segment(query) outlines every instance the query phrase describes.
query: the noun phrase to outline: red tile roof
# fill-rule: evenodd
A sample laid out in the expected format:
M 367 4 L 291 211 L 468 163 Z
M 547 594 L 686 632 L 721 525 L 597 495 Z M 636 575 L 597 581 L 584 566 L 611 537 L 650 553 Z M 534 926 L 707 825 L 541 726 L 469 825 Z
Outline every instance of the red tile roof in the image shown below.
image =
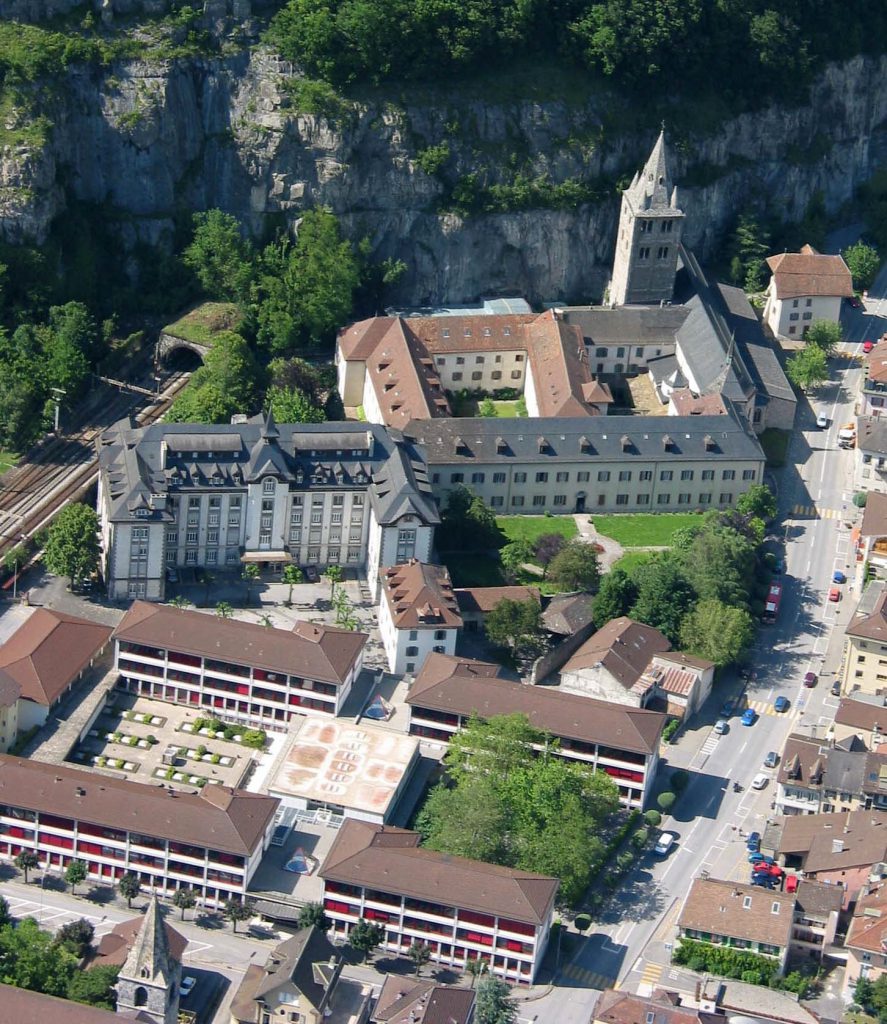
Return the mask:
M 531 601 L 538 605 L 541 604 L 540 591 L 536 587 L 514 585 L 516 586 L 457 588 L 454 592 L 461 612 L 488 613 L 502 601 L 507 600 L 522 602 Z
M 788 946 L 792 932 L 793 916 L 796 899 L 792 895 L 747 884 L 716 879 L 695 878 L 690 888 L 678 919 L 679 928 L 776 946 L 782 948 Z M 778 912 L 773 912 L 773 907 L 778 907 Z
M 346 819 L 339 831 L 319 873 L 322 878 L 405 895 L 413 898 L 505 917 L 519 922 L 538 925 L 547 921 L 559 883 L 556 878 L 440 853 L 419 847 L 420 834 L 403 829 Z
M 38 608 L 0 648 L 0 669 L 20 686 L 22 697 L 44 706 L 52 705 L 107 643 L 112 631 L 107 626 L 45 608 Z
M 91 958 L 95 965 L 122 966 L 144 923 L 143 916 L 117 923 L 111 931 L 102 936 L 95 950 L 95 955 Z M 164 920 L 164 928 L 171 957 L 180 963 L 189 940 Z
M 122 1020 L 135 1020 L 150 1024 L 154 1019 L 142 1013 L 135 1017 L 123 1017 L 114 1012 L 16 987 L 0 984 L 0 1024 L 35 1024 L 50 1021 L 54 1024 L 121 1024 Z
M 561 669 L 562 675 L 601 665 L 628 690 L 640 679 L 654 655 L 670 651 L 671 644 L 659 631 L 654 628 L 622 616 L 609 622 L 586 641 Z
M 221 619 L 214 615 L 136 600 L 114 631 L 112 639 L 162 648 L 285 674 L 298 674 L 317 681 L 342 684 L 357 661 L 368 638 L 366 634 L 300 621 L 290 630 L 269 628 L 253 623 Z
M 461 628 L 462 620 L 448 571 L 445 567 L 421 562 L 414 559 L 409 562 L 385 569 L 382 577 L 383 591 L 394 624 L 398 629 L 443 628 Z
M 861 893 L 857 901 L 853 917 L 848 930 L 845 942 L 846 947 L 864 952 L 872 952 L 882 955 L 887 947 L 887 886 L 881 884 L 865 894 Z
M 832 297 L 850 297 L 854 294 L 850 272 L 841 256 L 820 254 L 809 245 L 804 245 L 799 253 L 785 253 L 766 258 L 773 275 L 777 298 L 781 300 L 811 296 Z

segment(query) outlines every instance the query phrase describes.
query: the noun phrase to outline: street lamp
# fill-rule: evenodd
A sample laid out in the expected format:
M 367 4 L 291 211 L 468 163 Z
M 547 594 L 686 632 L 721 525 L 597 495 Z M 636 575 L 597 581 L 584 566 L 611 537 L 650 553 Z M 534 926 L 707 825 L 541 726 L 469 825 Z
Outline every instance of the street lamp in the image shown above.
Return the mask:
M 19 561 L 19 555 L 18 551 L 19 547 L 18 543 L 14 549 L 16 553 L 14 561 L 13 586 L 13 604 L 17 599 L 17 584 Z M 19 537 L 21 542 L 25 542 L 27 539 L 23 533 L 19 535 Z M 26 554 L 23 549 L 21 554 Z

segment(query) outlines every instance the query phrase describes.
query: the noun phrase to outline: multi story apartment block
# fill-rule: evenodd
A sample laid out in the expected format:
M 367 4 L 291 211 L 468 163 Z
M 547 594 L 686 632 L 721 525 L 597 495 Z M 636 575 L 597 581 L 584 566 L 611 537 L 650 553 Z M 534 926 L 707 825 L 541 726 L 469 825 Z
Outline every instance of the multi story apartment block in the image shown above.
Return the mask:
M 883 415 L 887 404 L 887 335 L 885 335 L 874 347 L 865 359 L 864 368 L 864 376 L 858 408 L 859 415 L 866 416 L 879 417 Z
M 842 256 L 820 254 L 811 245 L 803 245 L 799 253 L 783 253 L 766 258 L 772 274 L 768 289 L 763 318 L 774 335 L 800 339 L 813 321 L 820 320 L 839 322 L 842 298 L 853 297 L 852 276 Z
M 390 671 L 397 674 L 412 673 L 420 670 L 429 653 L 454 654 L 458 636 L 463 624 L 449 574 L 445 567 L 413 561 L 386 569 L 382 575 L 382 590 L 378 613 L 380 633 L 387 654 Z
M 48 764 L 0 754 L 0 859 L 11 860 L 23 850 L 34 850 L 44 867 L 61 871 L 75 858 L 85 862 L 90 878 L 112 883 L 131 870 L 157 895 L 167 895 L 182 887 L 196 890 L 203 901 L 215 906 L 230 898 L 243 896 L 268 844 L 278 801 L 271 797 L 209 784 L 198 795 L 102 776 L 64 765 Z
M 667 716 L 661 713 L 606 702 L 548 687 L 525 686 L 502 678 L 499 665 L 431 653 L 406 696 L 410 711 L 410 734 L 446 743 L 474 714 L 484 718 L 517 712 L 526 715 L 531 725 L 559 740 L 555 753 L 607 773 L 617 785 L 623 806 L 643 807 L 656 772 L 660 736 Z
M 139 601 L 133 604 L 113 633 L 115 661 L 123 689 L 156 699 L 208 709 L 220 719 L 283 732 L 294 715 L 312 713 L 338 715 L 360 671 L 367 634 L 299 621 L 291 630 L 269 628 L 253 623 L 221 620 L 213 615 Z
M 844 674 L 841 690 L 844 695 L 852 696 L 858 692 L 882 696 L 887 690 L 887 581 L 874 579 L 863 592 L 854 613 L 845 629 L 846 642 L 844 664 Z
M 493 393 L 507 389 L 522 393 L 530 416 L 586 416 L 604 414 L 613 399 L 608 387 L 595 380 L 589 370 L 587 352 L 580 332 L 551 310 L 541 314 L 522 313 L 416 317 L 377 317 L 342 328 L 337 341 L 336 358 L 339 392 L 346 407 L 361 407 L 368 421 L 401 428 L 411 420 L 453 415 L 447 392 L 466 390 Z
M 853 990 L 860 977 L 874 983 L 887 972 L 887 887 L 881 882 L 866 885 L 861 891 L 847 931 L 844 947 L 847 952 L 847 961 L 842 994 L 848 1003 L 853 1001 Z
M 424 447 L 434 494 L 443 505 L 449 492 L 459 485 L 467 486 L 499 514 L 530 514 L 584 512 L 670 511 L 729 507 L 749 488 L 763 480 L 765 455 L 747 423 L 734 415 L 669 418 L 650 416 L 614 416 L 579 419 L 455 419 L 413 420 L 404 431 Z
M 512 983 L 532 983 L 544 955 L 553 918 L 558 879 L 434 852 L 419 847 L 419 833 L 346 819 L 319 872 L 324 884 L 324 907 L 336 934 L 345 937 L 361 918 L 384 926 L 383 948 L 402 955 L 414 941 L 427 944 L 434 962 L 464 968 L 469 960 L 485 959 L 490 972 Z
M 785 815 L 842 812 L 873 809 L 887 811 L 887 754 L 867 750 L 854 740 L 839 747 L 800 734 L 792 734 L 787 739 L 777 777 L 776 813 Z
M 343 423 L 276 425 L 270 415 L 266 420 L 234 425 L 157 424 L 137 429 L 125 421 L 100 434 L 98 506 L 102 534 L 104 571 L 111 599 L 163 599 L 166 569 L 182 566 L 213 568 L 251 562 L 278 569 L 290 562 L 322 566 L 337 564 L 365 571 L 373 587 L 380 568 L 415 557 L 428 560 L 438 514 L 431 496 L 422 456 L 412 443 L 382 427 Z

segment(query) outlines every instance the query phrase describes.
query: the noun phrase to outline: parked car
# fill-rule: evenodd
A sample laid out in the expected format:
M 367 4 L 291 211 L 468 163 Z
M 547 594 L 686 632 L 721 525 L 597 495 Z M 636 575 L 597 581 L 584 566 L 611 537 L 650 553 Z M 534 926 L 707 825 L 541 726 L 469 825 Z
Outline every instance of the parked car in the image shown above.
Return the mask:
M 798 887 L 799 879 L 797 875 L 787 875 L 785 881 L 785 886 L 784 891 L 790 894 L 796 892 Z
M 769 777 L 764 773 L 757 773 L 752 781 L 752 788 L 756 790 L 761 790 L 766 787 L 769 780 Z
M 836 584 L 842 584 L 846 583 L 847 578 L 844 572 L 837 570 L 833 573 L 832 582 Z
M 816 420 L 816 424 L 817 428 L 824 429 L 828 427 L 829 423 L 828 417 L 824 414 L 819 414 Z
M 828 593 L 828 601 L 835 603 L 839 602 L 841 598 L 841 590 L 837 587 L 832 587 Z
M 856 309 L 863 308 L 863 303 L 860 297 L 854 294 L 854 295 L 848 298 L 847 300 L 851 307 Z
M 787 711 L 790 705 L 789 699 L 782 695 L 779 695 L 774 701 L 774 710 L 780 713 Z
M 197 980 L 194 976 L 186 975 L 181 981 L 179 993 L 181 999 L 184 999 L 188 997 L 196 986 Z
M 745 726 L 750 726 L 754 724 L 758 717 L 756 712 L 753 708 L 749 707 L 743 713 L 741 717 L 741 723 Z
M 773 857 L 758 853 L 753 868 L 754 871 L 761 870 L 769 871 L 771 867 L 775 866 L 775 861 Z
M 754 885 L 771 889 L 775 888 L 779 881 L 768 874 L 754 874 L 751 879 L 751 884 Z
M 726 719 L 731 717 L 735 709 L 735 704 L 732 699 L 725 702 L 722 706 L 720 712 L 721 717 Z
M 863 352 L 867 354 L 871 352 L 873 348 L 875 343 L 870 339 L 866 339 L 863 343 Z
M 753 831 L 747 836 L 746 843 L 747 849 L 751 852 L 755 852 L 759 850 L 761 838 L 761 833 L 757 831 Z
M 720 735 L 726 734 L 729 730 L 729 726 L 727 722 L 720 718 L 714 725 L 714 732 Z
M 654 847 L 654 853 L 661 856 L 667 855 L 677 840 L 675 834 L 668 832 L 662 832 Z
M 803 686 L 806 688 L 814 688 L 817 682 L 817 674 L 809 670 L 803 677 Z
M 830 694 L 833 696 L 840 696 L 841 692 L 841 684 L 839 680 L 835 680 L 832 684 L 830 688 Z
M 769 768 L 775 768 L 779 762 L 779 754 L 775 751 L 769 751 L 765 757 L 763 763 L 764 767 Z

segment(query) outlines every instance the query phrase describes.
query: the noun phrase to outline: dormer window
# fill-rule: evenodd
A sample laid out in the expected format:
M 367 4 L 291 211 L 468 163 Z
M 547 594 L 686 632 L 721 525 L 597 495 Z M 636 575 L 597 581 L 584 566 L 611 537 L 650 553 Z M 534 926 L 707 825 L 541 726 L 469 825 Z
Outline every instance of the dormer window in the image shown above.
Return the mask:
M 276 482 L 274 478 L 265 478 L 263 481 L 263 494 L 275 494 Z
M 139 508 L 135 510 L 135 516 L 141 518 L 146 518 L 149 514 L 149 510 L 145 508 Z

